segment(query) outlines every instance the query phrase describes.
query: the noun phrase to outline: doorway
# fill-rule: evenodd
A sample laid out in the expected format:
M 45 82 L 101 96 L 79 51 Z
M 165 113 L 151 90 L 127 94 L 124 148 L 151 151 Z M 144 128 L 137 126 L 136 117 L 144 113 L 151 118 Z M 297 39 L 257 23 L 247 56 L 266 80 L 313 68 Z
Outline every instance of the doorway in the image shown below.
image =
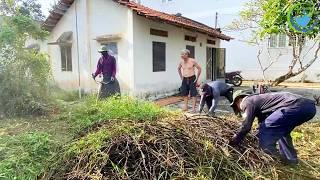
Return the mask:
M 211 81 L 219 79 L 224 79 L 225 77 L 225 71 L 226 53 L 226 49 L 224 48 L 215 48 L 207 47 L 207 52 L 206 71 L 206 79 Z

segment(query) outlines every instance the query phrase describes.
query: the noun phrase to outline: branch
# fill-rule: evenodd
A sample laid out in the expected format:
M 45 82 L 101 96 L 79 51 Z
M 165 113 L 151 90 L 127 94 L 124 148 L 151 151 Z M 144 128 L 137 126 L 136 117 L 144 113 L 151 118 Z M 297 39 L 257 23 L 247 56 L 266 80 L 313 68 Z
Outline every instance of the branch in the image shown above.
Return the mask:
M 297 59 L 296 48 L 297 43 L 296 36 L 297 35 L 291 36 L 289 37 L 292 38 L 294 37 L 293 42 L 293 59 L 291 65 L 289 66 L 289 70 L 288 74 L 292 74 L 293 69 L 295 66 L 297 62 L 298 58 Z
M 274 59 L 276 60 L 272 60 L 273 58 L 272 59 L 271 54 L 269 48 L 267 52 L 268 52 L 269 59 L 270 61 L 269 65 L 264 69 L 266 70 L 270 68 L 273 64 L 277 62 L 282 55 L 281 51 L 276 58 Z
M 297 72 L 292 74 L 294 76 L 298 75 L 299 74 L 309 68 L 318 58 L 318 54 L 320 50 L 320 43 L 319 41 L 318 46 L 313 59 L 309 61 L 310 62 L 303 67 Z
M 300 65 L 300 69 L 304 68 L 303 67 L 302 60 L 301 61 L 301 56 L 304 44 L 303 38 L 304 39 L 302 35 L 298 37 L 298 41 L 299 51 L 299 55 L 297 56 L 299 56 L 298 60 Z
M 314 47 L 315 47 L 317 43 L 316 40 L 310 49 L 309 47 L 309 49 L 305 54 L 303 57 L 303 61 L 305 58 Z
M 265 82 L 266 80 L 265 73 L 265 69 L 264 69 L 261 61 L 260 56 L 262 53 L 263 49 L 259 49 L 258 52 L 257 56 L 258 62 L 262 71 L 263 76 L 264 80 Z

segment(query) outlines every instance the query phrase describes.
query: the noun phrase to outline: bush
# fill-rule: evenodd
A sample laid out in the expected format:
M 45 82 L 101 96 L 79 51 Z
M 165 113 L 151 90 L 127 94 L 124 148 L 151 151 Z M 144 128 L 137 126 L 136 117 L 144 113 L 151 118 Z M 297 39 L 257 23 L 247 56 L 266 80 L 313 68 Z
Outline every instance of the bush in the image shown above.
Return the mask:
M 52 153 L 55 148 L 55 142 L 51 140 L 49 135 L 42 133 L 32 133 L 16 136 L 0 136 L 0 179 L 16 179 L 31 180 L 36 179 L 37 175 L 42 172 L 46 163 L 47 159 L 53 155 Z
M 49 100 L 48 85 L 47 83 L 50 76 L 50 66 L 45 55 L 38 53 L 25 50 L 22 52 L 11 62 L 5 65 L 5 66 L 0 73 L 0 104 L 2 113 L 8 116 L 22 115 L 33 114 L 43 114 L 46 110 L 46 105 Z M 0 57 L 0 62 L 4 57 Z
M 48 84 L 50 76 L 50 65 L 47 56 L 34 50 L 29 50 L 25 48 L 25 43 L 28 38 L 43 38 L 46 33 L 42 31 L 37 23 L 33 20 L 27 17 L 19 15 L 15 15 L 3 18 L 1 23 L 0 36 L 0 109 L 0 113 L 9 116 L 37 114 L 43 114 L 47 109 L 47 104 L 49 100 Z

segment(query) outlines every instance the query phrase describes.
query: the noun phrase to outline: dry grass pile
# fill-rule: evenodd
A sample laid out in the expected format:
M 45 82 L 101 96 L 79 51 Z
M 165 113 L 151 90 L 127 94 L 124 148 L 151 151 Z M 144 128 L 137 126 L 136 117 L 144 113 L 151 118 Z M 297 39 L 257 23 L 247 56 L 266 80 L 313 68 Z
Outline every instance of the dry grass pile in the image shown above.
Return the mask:
M 274 162 L 270 157 L 259 150 L 256 145 L 257 139 L 251 135 L 243 142 L 241 147 L 234 149 L 228 145 L 228 141 L 239 127 L 238 122 L 219 118 L 210 118 L 203 116 L 196 116 L 189 118 L 177 118 L 177 120 L 168 119 L 155 122 L 139 122 L 129 121 L 114 123 L 99 123 L 94 125 L 88 133 L 67 147 L 66 153 L 60 159 L 58 163 L 53 165 L 42 178 L 47 179 L 160 179 L 247 179 L 263 177 L 276 177 L 276 173 L 272 167 Z

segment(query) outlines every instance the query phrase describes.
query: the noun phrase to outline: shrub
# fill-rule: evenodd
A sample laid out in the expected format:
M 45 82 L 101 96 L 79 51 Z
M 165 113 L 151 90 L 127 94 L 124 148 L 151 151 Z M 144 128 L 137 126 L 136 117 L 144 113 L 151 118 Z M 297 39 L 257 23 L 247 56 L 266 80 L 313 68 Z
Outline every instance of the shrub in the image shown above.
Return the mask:
M 31 18 L 19 15 L 11 15 L 13 16 L 3 18 L 2 20 L 0 32 L 0 105 L 0 113 L 9 116 L 32 114 L 43 114 L 47 109 L 47 103 L 49 102 L 48 83 L 50 76 L 50 65 L 45 55 L 34 50 L 25 49 L 25 43 L 28 38 L 43 38 L 46 33 L 42 31 L 37 23 L 33 20 Z

